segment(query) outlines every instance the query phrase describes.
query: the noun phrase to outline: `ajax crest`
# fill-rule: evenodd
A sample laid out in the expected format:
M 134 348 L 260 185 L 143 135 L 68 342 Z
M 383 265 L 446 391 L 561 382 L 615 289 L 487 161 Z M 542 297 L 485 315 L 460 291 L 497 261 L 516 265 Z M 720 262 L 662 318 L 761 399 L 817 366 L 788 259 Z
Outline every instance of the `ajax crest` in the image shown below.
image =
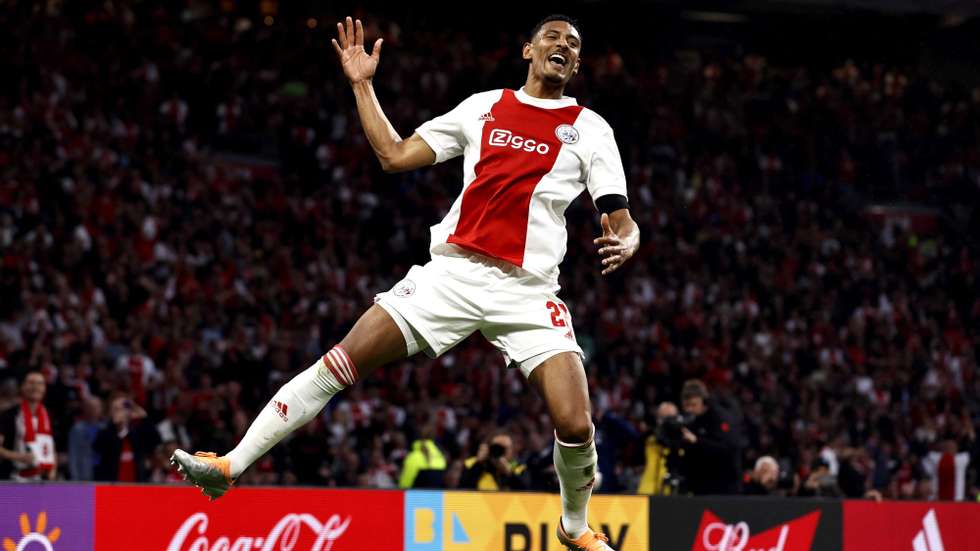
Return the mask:
M 397 297 L 403 298 L 408 297 L 414 294 L 416 289 L 416 285 L 411 279 L 404 279 L 395 285 L 393 289 L 393 294 Z
M 567 124 L 563 124 L 556 127 L 555 132 L 556 137 L 564 144 L 573 144 L 578 142 L 579 138 L 579 132 L 572 126 Z

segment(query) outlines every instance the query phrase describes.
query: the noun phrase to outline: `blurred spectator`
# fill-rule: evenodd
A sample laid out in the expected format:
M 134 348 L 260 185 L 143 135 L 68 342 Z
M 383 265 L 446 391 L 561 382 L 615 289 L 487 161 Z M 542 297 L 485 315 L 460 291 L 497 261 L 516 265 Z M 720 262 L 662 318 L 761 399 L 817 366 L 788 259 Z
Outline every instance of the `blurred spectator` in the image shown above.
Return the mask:
M 38 371 L 29 371 L 23 377 L 20 389 L 21 399 L 20 404 L 0 413 L 0 457 L 8 466 L 8 476 L 12 481 L 27 482 L 42 480 L 54 480 L 57 476 L 56 454 L 51 420 L 43 402 L 45 396 L 46 386 L 44 375 Z
M 95 479 L 101 481 L 140 482 L 149 480 L 152 467 L 153 455 L 159 442 L 159 437 L 154 426 L 145 421 L 146 412 L 128 396 L 123 395 L 114 397 L 110 402 L 109 421 L 96 437 L 94 448 L 99 457 L 99 462 L 95 469 Z
M 742 489 L 742 493 L 746 495 L 768 495 L 775 489 L 780 477 L 780 472 L 779 465 L 773 457 L 769 456 L 762 456 L 756 462 L 753 470 L 749 473 Z
M 510 436 L 504 433 L 498 433 L 491 437 L 488 442 L 482 443 L 479 448 L 476 456 L 467 459 L 464 463 L 464 468 L 459 487 L 481 490 L 525 490 L 529 484 L 527 467 L 514 459 L 515 455 L 513 440 Z
M 194 448 L 187 425 L 188 417 L 192 412 L 192 400 L 186 395 L 181 394 L 176 397 L 168 409 L 166 417 L 155 426 L 162 442 L 176 442 L 178 447 L 185 450 Z
M 610 407 L 595 406 L 593 421 L 595 425 L 595 439 L 598 458 L 597 469 L 598 469 L 597 480 L 598 487 L 594 487 L 594 491 L 601 491 L 611 493 L 619 493 L 624 491 L 624 487 L 620 479 L 621 464 L 625 458 L 631 456 L 633 446 L 639 443 L 640 434 L 622 411 L 616 411 Z M 617 409 L 621 409 L 626 403 L 619 403 Z
M 665 425 L 668 419 L 675 420 L 679 419 L 679 410 L 673 402 L 665 401 L 657 407 L 653 430 L 647 437 L 645 443 L 645 465 L 637 490 L 638 494 L 661 495 L 669 495 L 677 492 L 677 474 L 672 475 L 668 468 L 672 465 L 677 467 L 677 454 L 680 450 L 680 434 L 668 435 L 669 430 Z M 678 433 L 680 425 L 678 421 Z
M 71 428 L 68 441 L 69 461 L 69 472 L 72 480 L 81 481 L 94 480 L 95 465 L 99 461 L 95 449 L 95 441 L 100 431 L 104 428 L 103 415 L 103 405 L 101 399 L 94 397 L 90 397 L 84 401 L 81 414 Z
M 432 426 L 427 426 L 418 440 L 412 442 L 410 450 L 405 457 L 398 483 L 398 487 L 405 489 L 410 488 L 438 488 L 445 487 L 445 471 L 447 467 L 447 462 L 442 452 L 432 439 Z M 377 462 L 383 462 L 383 457 L 377 455 Z
M 147 393 L 153 391 L 162 379 L 152 359 L 143 353 L 142 338 L 136 337 L 131 339 L 128 353 L 120 356 L 116 365 L 117 372 L 121 374 L 128 386 L 128 392 L 132 395 L 135 402 L 142 407 L 147 407 Z
M 802 497 L 843 497 L 843 493 L 837 483 L 837 478 L 830 472 L 830 466 L 826 460 L 822 458 L 818 458 L 814 462 L 809 472 L 796 494 Z
M 146 481 L 161 484 L 184 484 L 183 477 L 171 467 L 169 459 L 178 447 L 176 442 L 172 441 L 166 441 L 159 444 L 153 454 L 151 462 L 150 473 Z
M 732 434 L 731 423 L 714 403 L 709 403 L 709 394 L 704 382 L 693 379 L 685 382 L 681 394 L 682 406 L 686 415 L 690 416 L 690 421 L 681 428 L 683 455 L 680 462 L 685 488 L 695 495 L 713 495 L 738 493 L 739 489 L 739 462 L 736 435 Z
M 932 498 L 947 501 L 963 501 L 965 496 L 966 472 L 971 459 L 968 452 L 958 451 L 956 442 L 952 440 L 945 440 L 940 445 L 940 449 L 927 454 L 923 461 L 923 467 L 930 479 L 934 493 Z

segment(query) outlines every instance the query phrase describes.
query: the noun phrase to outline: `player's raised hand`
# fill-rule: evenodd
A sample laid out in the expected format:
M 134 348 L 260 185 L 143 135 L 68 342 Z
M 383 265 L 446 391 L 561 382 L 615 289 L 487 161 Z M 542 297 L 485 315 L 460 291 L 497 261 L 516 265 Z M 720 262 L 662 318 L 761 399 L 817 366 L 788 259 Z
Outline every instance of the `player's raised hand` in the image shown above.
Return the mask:
M 374 76 L 380 59 L 380 53 L 383 39 L 379 38 L 375 42 L 372 52 L 369 56 L 364 47 L 364 33 L 361 21 L 346 17 L 346 24 L 337 22 L 338 38 L 331 41 L 341 63 L 344 73 L 352 84 L 369 80 Z
M 633 255 L 638 247 L 639 241 L 638 231 L 635 231 L 635 224 L 631 224 L 632 228 L 622 236 L 616 233 L 611 227 L 609 215 L 603 212 L 600 219 L 603 235 L 593 241 L 599 247 L 598 254 L 602 257 L 603 275 L 607 275 L 617 269 Z

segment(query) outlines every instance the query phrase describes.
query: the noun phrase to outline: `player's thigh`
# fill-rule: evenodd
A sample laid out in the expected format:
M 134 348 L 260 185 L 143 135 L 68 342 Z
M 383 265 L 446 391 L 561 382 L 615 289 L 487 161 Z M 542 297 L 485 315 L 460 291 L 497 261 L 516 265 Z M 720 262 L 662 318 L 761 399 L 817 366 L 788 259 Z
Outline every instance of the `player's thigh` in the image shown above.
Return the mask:
M 569 443 L 585 442 L 590 438 L 592 429 L 591 410 L 587 380 L 581 357 L 578 353 L 567 351 L 555 353 L 532 370 L 528 380 L 544 400 L 560 440 Z
M 356 367 L 362 379 L 377 367 L 406 356 L 406 342 L 402 331 L 388 313 L 376 304 L 370 307 L 359 319 L 343 339 L 340 344 L 348 354 Z
M 570 352 L 581 355 L 582 351 L 576 340 L 569 308 L 550 291 L 530 292 L 524 289 L 503 289 L 486 300 L 487 314 L 480 332 L 504 354 L 507 364 L 517 364 L 525 377 L 529 377 L 534 369 L 545 359 L 559 352 Z
M 381 308 L 399 317 L 410 331 L 405 336 L 406 340 L 421 341 L 413 352 L 423 350 L 433 356 L 441 355 L 475 331 L 482 323 L 483 313 L 472 297 L 481 295 L 483 289 L 478 279 L 463 277 L 453 270 L 466 272 L 467 264 L 463 261 L 448 259 L 437 259 L 423 266 L 413 266 L 405 277 L 390 290 L 376 295 L 375 300 Z

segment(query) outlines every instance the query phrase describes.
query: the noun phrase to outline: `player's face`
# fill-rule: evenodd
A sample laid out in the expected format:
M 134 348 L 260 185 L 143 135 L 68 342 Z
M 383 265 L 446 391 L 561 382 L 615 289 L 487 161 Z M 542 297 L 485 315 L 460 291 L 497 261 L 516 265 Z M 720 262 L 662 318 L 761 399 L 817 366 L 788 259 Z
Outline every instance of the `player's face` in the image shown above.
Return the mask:
M 579 68 L 579 57 L 581 50 L 581 40 L 578 32 L 575 27 L 564 21 L 552 21 L 543 25 L 540 31 L 533 37 L 532 42 L 525 43 L 523 51 L 523 58 L 531 61 L 532 71 L 538 75 L 541 79 L 551 84 L 564 85 L 576 74 Z

